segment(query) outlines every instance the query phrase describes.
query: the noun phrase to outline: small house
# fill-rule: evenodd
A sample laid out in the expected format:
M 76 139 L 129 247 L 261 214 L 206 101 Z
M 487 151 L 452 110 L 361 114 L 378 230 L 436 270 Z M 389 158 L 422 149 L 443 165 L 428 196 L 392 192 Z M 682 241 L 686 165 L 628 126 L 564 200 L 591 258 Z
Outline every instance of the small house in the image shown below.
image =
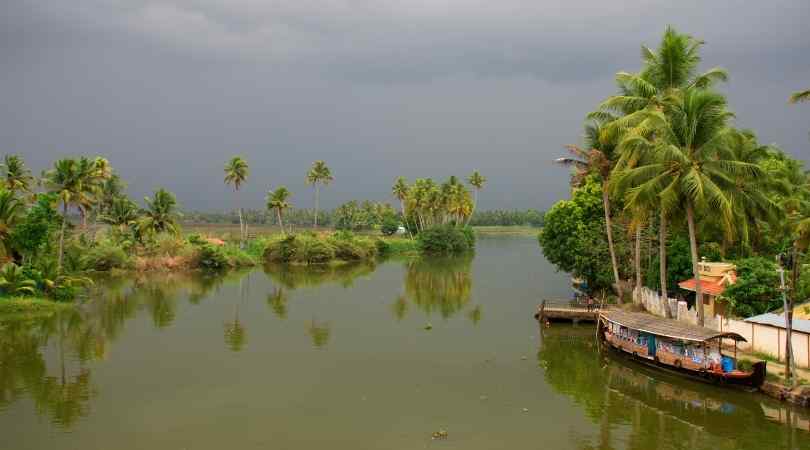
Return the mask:
M 703 301 L 705 317 L 713 317 L 716 315 L 726 316 L 725 302 L 717 302 L 718 297 L 722 295 L 727 286 L 734 284 L 737 278 L 735 265 L 730 263 L 714 262 L 706 262 L 704 258 L 698 265 L 701 290 L 703 299 L 697 299 L 694 301 Z M 690 291 L 695 292 L 696 288 L 696 282 L 695 277 L 678 283 L 680 288 Z

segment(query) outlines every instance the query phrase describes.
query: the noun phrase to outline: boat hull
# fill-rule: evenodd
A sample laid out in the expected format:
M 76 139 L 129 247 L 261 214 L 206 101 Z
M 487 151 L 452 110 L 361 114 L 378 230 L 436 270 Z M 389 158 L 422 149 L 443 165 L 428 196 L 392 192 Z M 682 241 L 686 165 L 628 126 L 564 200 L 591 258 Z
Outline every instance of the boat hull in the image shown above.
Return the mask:
M 696 369 L 666 363 L 656 358 L 652 358 L 627 349 L 615 344 L 608 339 L 604 329 L 600 329 L 600 340 L 604 347 L 615 353 L 632 359 L 647 366 L 666 371 L 679 374 L 695 380 L 720 385 L 743 388 L 749 390 L 757 390 L 765 380 L 766 368 L 766 362 L 762 361 L 753 364 L 751 372 L 741 372 L 727 373 Z

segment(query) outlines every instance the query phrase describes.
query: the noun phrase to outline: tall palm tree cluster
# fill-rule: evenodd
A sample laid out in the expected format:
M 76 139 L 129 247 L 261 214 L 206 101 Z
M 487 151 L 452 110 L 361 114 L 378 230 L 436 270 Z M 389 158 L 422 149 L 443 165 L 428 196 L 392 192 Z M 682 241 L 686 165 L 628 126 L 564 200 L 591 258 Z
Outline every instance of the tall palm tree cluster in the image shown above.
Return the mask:
M 642 47 L 643 67 L 638 73 L 619 72 L 616 76 L 619 91 L 605 100 L 587 118 L 585 128 L 585 147 L 567 146 L 572 156 L 558 159 L 559 163 L 573 167 L 572 186 L 580 186 L 587 177 L 596 177 L 602 186 L 605 231 L 614 283 L 621 298 L 621 260 L 614 246 L 617 219 L 633 241 L 631 256 L 636 289 L 643 286 L 641 259 L 644 232 L 658 235 L 659 289 L 665 297 L 668 292 L 667 267 L 667 243 L 673 233 L 688 234 L 692 271 L 696 284 L 696 298 L 702 299 L 699 265 L 701 243 L 710 240 L 719 242 L 723 252 L 736 255 L 769 254 L 797 243 L 810 212 L 810 179 L 797 161 L 792 160 L 776 147 L 760 144 L 752 131 L 734 128 L 726 97 L 714 89 L 715 84 L 728 80 L 728 72 L 718 67 L 699 73 L 701 41 L 667 27 L 658 49 Z M 703 301 L 696 301 L 699 323 L 704 323 Z M 797 94 L 794 100 L 805 98 Z
M 106 159 L 101 157 L 92 158 L 82 157 L 56 160 L 51 169 L 44 171 L 39 179 L 35 178 L 18 155 L 6 155 L 0 168 L 2 175 L 0 190 L 0 250 L 6 259 L 16 259 L 10 237 L 15 228 L 19 226 L 26 216 L 32 216 L 36 204 L 41 200 L 50 198 L 58 207 L 61 214 L 58 233 L 58 245 L 56 253 L 56 273 L 62 273 L 66 233 L 70 224 L 69 217 L 73 209 L 79 214 L 81 230 L 87 229 L 89 219 L 114 226 L 121 234 L 128 233 L 139 239 L 160 232 L 177 233 L 178 229 L 175 197 L 163 189 L 158 189 L 153 198 L 145 198 L 145 207 L 141 208 L 126 196 L 124 184 Z M 33 239 L 31 235 L 36 234 L 37 226 L 44 224 L 28 223 L 21 239 Z M 38 186 L 42 192 L 34 192 Z
M 474 171 L 467 181 L 475 191 L 475 197 L 470 194 L 470 189 L 455 176 L 451 176 L 446 182 L 439 184 L 429 178 L 416 180 L 410 186 L 402 176 L 397 179 L 392 187 L 392 195 L 400 201 L 402 217 L 418 232 L 434 226 L 452 224 L 458 226 L 466 226 L 476 207 L 478 191 L 483 188 L 486 180 L 478 171 Z

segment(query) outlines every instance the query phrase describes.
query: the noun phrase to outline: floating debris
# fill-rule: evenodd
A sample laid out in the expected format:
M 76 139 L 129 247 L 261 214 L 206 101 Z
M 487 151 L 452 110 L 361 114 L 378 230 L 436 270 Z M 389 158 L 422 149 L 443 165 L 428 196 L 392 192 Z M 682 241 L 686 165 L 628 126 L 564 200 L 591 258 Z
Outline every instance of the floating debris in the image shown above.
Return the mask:
M 528 408 L 524 408 L 521 410 L 525 413 L 529 412 L 529 409 Z
M 432 330 L 433 328 L 432 324 L 431 323 L 427 323 L 424 327 L 425 330 Z
M 521 356 L 521 360 L 526 360 L 528 359 L 527 356 Z
M 435 431 L 432 434 L 432 439 L 435 440 L 441 439 L 445 439 L 449 436 L 447 431 L 442 429 L 443 430 Z

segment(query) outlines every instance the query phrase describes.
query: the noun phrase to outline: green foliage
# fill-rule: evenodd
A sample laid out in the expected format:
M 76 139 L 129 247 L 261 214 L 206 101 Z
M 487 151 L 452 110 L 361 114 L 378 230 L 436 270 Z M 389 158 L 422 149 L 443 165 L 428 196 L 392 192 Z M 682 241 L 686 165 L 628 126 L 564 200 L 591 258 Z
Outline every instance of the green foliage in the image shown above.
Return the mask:
M 533 209 L 529 209 L 524 211 L 518 210 L 503 210 L 475 211 L 470 220 L 469 225 L 476 226 L 526 226 L 541 227 L 543 224 L 543 212 Z
M 358 231 L 371 229 L 380 226 L 384 220 L 396 217 L 396 213 L 390 205 L 383 203 L 364 201 L 361 204 L 354 200 L 343 204 L 334 211 L 334 227 L 339 230 Z
M 427 254 L 443 254 L 447 255 L 460 254 L 473 250 L 475 245 L 475 237 L 474 233 L 471 229 L 467 228 L 462 229 L 448 224 L 449 225 L 437 226 L 425 229 L 418 234 L 417 238 L 421 250 Z
M 103 240 L 88 249 L 84 257 L 84 261 L 82 265 L 89 270 L 102 271 L 108 271 L 114 269 L 124 269 L 131 266 L 131 261 L 126 251 L 120 246 L 108 240 Z
M 206 270 L 222 270 L 229 267 L 228 259 L 227 257 L 220 247 L 206 243 L 199 246 L 196 263 L 197 267 Z
M 6 296 L 34 295 L 36 291 L 36 281 L 28 277 L 23 268 L 13 263 L 7 263 L 0 270 L 0 289 Z
M 28 258 L 34 258 L 43 253 L 50 251 L 52 241 L 61 224 L 61 217 L 55 209 L 55 205 L 58 200 L 55 194 L 38 194 L 35 201 L 10 234 L 10 240 L 12 247 Z
M 328 243 L 333 247 L 335 258 L 345 261 L 353 261 L 368 260 L 374 258 L 377 254 L 378 250 L 375 241 L 369 238 L 363 237 L 356 237 L 344 232 L 340 234 L 337 233 L 327 239 Z
M 737 261 L 737 281 L 726 288 L 722 296 L 728 303 L 732 313 L 741 317 L 748 317 L 770 311 L 781 307 L 783 303 L 778 287 L 780 282 L 775 262 L 761 257 L 753 257 Z
M 571 200 L 563 200 L 556 203 L 544 216 L 544 225 L 537 238 L 546 258 L 560 270 L 586 279 L 592 289 L 609 288 L 613 281 L 605 229 L 604 215 L 602 207 L 602 190 L 598 181 L 592 177 L 585 180 L 580 187 L 573 190 Z
M 378 254 L 382 256 L 411 255 L 419 254 L 420 250 L 420 245 L 418 241 L 413 239 L 392 237 L 391 238 L 377 239 L 375 243 L 376 245 Z
M 677 286 L 678 282 L 692 278 L 692 264 L 688 237 L 682 234 L 677 234 L 669 238 L 667 242 L 667 268 L 668 292 L 671 297 Z M 648 286 L 660 288 L 659 256 L 656 254 L 653 258 L 646 276 Z
M 384 218 L 381 224 L 380 230 L 384 236 L 390 236 L 395 234 L 399 228 L 399 221 L 396 216 L 390 215 Z

